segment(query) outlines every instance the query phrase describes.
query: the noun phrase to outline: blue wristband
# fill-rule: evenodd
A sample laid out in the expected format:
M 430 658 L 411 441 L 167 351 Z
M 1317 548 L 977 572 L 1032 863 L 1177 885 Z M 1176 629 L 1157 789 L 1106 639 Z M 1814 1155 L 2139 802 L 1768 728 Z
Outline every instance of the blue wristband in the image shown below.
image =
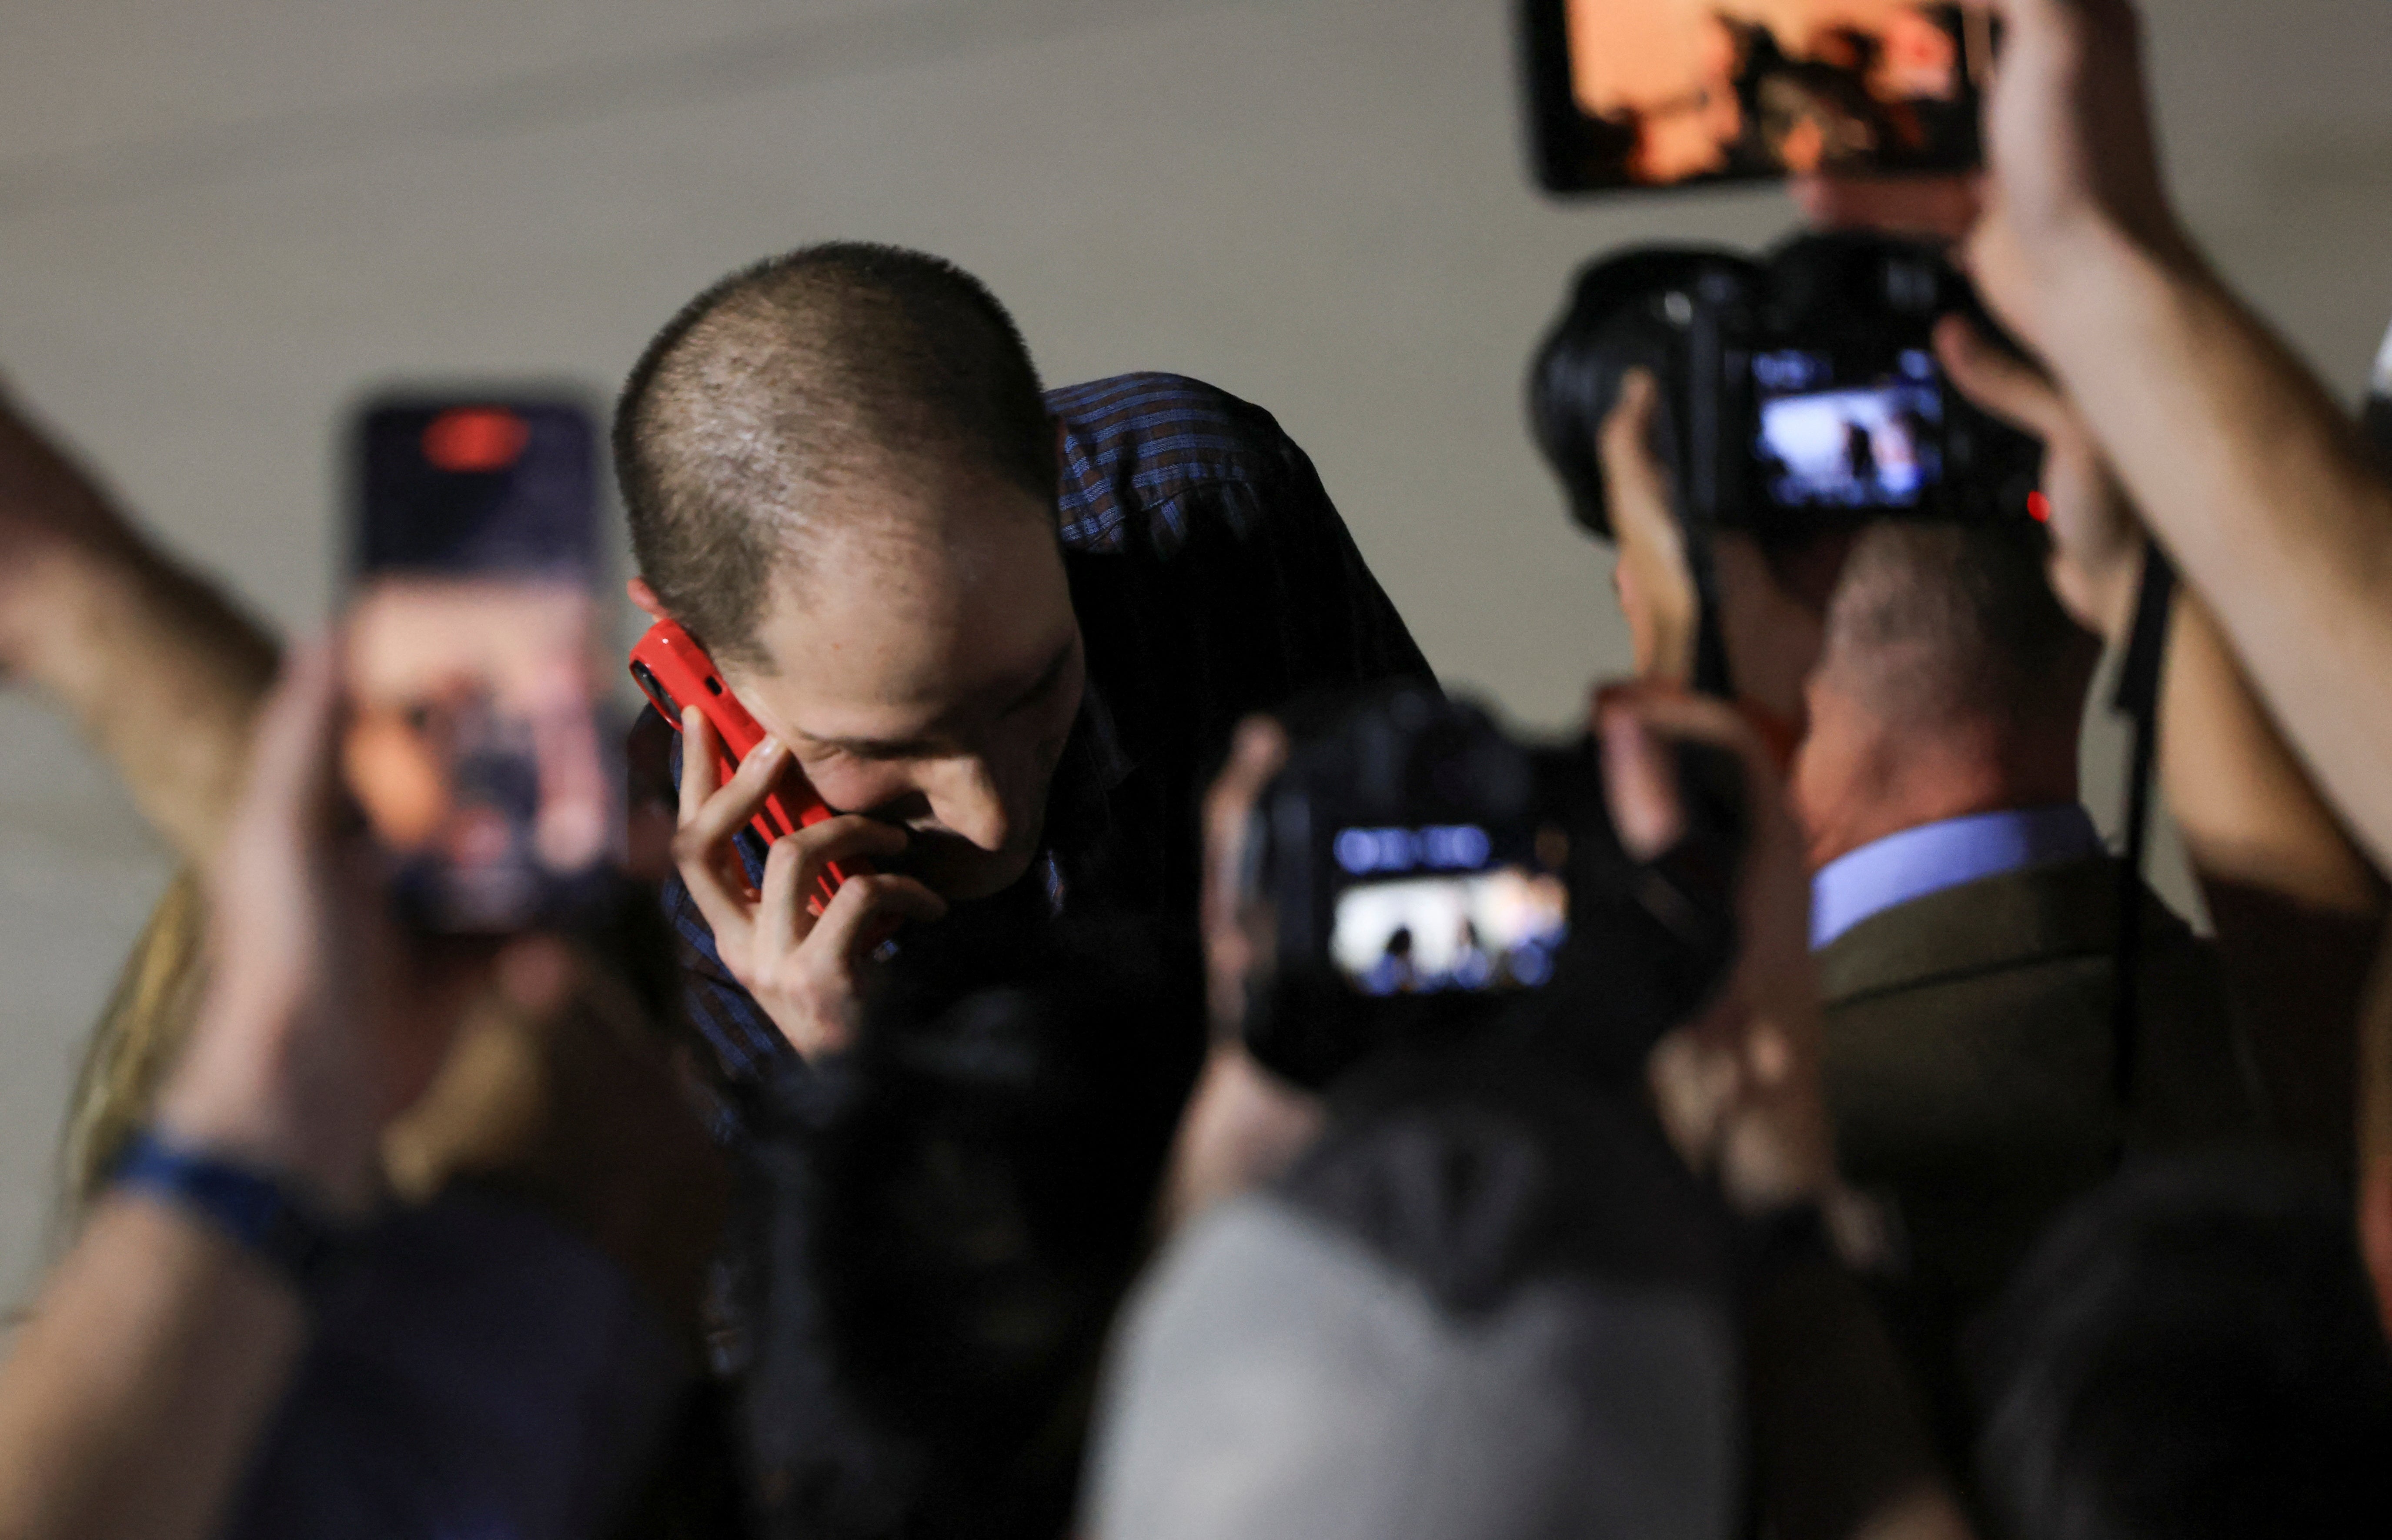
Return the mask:
M 133 1135 L 112 1173 L 111 1186 L 161 1199 L 202 1218 L 306 1291 L 313 1288 L 327 1268 L 346 1248 L 344 1236 L 272 1177 L 216 1158 L 171 1146 L 145 1129 Z

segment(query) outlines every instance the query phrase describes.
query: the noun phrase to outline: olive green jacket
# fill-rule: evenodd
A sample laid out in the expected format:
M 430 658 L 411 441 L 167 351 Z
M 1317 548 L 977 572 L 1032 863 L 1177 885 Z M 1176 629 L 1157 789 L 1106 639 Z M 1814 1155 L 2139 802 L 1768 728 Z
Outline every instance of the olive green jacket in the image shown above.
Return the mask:
M 1964 1432 L 1961 1338 L 2056 1211 L 2136 1156 L 2258 1139 L 2266 1121 L 2247 1054 L 2230 1020 L 2210 947 L 2145 889 L 2138 1037 L 2130 1096 L 2122 1107 L 2113 1091 L 2112 1012 L 2118 863 L 2098 856 L 1982 879 L 1894 906 L 1851 927 L 1819 953 L 1826 1004 L 1825 1078 L 1847 1183 L 1885 1206 L 1895 1245 L 1880 1298 L 1950 1440 Z

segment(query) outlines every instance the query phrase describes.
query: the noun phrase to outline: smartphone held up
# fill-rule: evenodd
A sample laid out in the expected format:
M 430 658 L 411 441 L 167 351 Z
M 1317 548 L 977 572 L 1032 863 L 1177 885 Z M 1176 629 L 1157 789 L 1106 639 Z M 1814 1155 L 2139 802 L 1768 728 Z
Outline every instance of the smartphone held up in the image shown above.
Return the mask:
M 623 843 L 623 790 L 603 731 L 603 612 L 594 593 L 600 563 L 597 434 L 589 412 L 570 400 L 385 398 L 362 409 L 354 434 L 356 531 L 344 651 L 353 714 L 343 749 L 347 782 L 390 858 L 395 896 L 409 923 L 436 932 L 492 933 L 568 924 L 594 912 L 612 890 Z
M 1762 179 L 1808 174 L 1878 175 L 1964 171 L 1981 163 L 1978 106 L 1993 57 L 1993 21 L 1982 7 L 1909 0 L 1521 0 L 1519 18 L 1530 153 L 1538 184 L 1556 195 Z

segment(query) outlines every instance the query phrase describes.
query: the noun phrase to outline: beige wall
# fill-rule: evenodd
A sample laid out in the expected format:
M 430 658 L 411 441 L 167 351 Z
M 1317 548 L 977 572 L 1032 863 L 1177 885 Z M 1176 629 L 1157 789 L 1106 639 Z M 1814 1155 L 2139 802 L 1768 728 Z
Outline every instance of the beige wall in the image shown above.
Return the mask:
M 1315 456 L 1364 549 L 1438 667 L 1539 722 L 1565 718 L 1589 679 L 1624 657 L 1597 550 L 1569 532 L 1519 425 L 1521 365 L 1577 261 L 1621 242 L 1659 238 L 1762 242 L 1790 221 L 1771 190 L 1553 207 L 1530 194 L 1518 170 L 1504 6 L 1453 0 L 851 0 L 810 5 L 748 0 L 414 0 L 362 7 L 277 0 L 11 0 L 0 9 L 0 369 L 80 440 L 157 530 L 284 626 L 315 624 L 329 602 L 333 434 L 342 405 L 375 381 L 531 376 L 610 384 L 672 306 L 723 268 L 771 250 L 837 234 L 926 245 L 982 273 L 1015 308 L 1050 379 L 1160 367 L 1202 375 L 1273 408 Z M 2344 390 L 2355 389 L 2392 305 L 2392 8 L 2376 0 L 2157 0 L 2152 28 L 2177 180 L 2223 261 Z M 24 1277 L 37 1249 L 56 1117 L 80 1035 L 166 868 L 98 765 L 39 709 L 11 697 L 0 709 L 0 1290 Z

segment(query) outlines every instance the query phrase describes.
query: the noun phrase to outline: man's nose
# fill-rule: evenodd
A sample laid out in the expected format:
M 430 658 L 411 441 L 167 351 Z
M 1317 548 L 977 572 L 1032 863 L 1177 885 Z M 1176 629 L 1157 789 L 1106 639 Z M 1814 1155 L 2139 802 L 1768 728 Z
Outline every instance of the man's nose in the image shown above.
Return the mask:
M 986 760 L 969 757 L 950 762 L 930 791 L 932 813 L 938 823 L 982 850 L 994 853 L 1004 849 L 1009 838 L 1013 820 L 997 781 Z

